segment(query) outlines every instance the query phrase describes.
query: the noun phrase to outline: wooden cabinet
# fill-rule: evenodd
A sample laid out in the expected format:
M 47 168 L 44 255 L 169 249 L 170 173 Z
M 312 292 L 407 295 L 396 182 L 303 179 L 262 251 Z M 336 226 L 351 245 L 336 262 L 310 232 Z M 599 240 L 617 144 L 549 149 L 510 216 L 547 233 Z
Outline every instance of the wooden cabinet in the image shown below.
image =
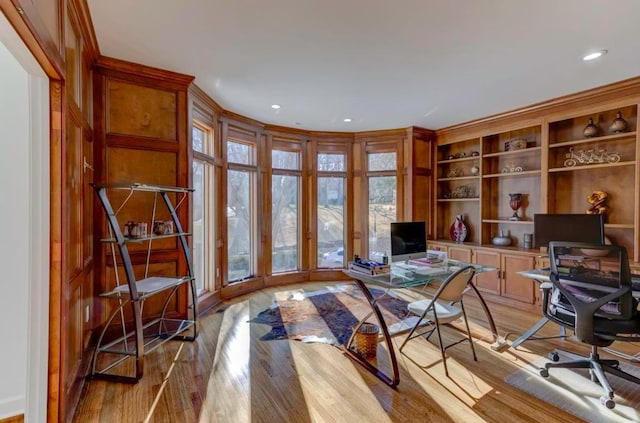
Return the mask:
M 472 263 L 472 249 L 468 247 L 460 246 L 449 246 L 447 252 L 447 257 L 450 259 L 457 260 L 468 263 Z
M 479 291 L 496 295 L 500 295 L 501 285 L 501 270 L 494 272 L 487 272 L 480 274 L 475 277 L 475 284 Z M 477 264 L 494 267 L 500 269 L 501 267 L 500 253 L 497 251 L 485 249 L 479 249 L 474 251 L 474 263 Z
M 490 294 L 484 298 L 490 301 L 502 302 L 517 307 L 525 309 L 532 309 L 537 300 L 537 287 L 533 281 L 518 274 L 519 271 L 528 270 L 548 265 L 548 258 L 539 255 L 531 251 L 521 251 L 516 248 L 479 247 L 467 244 L 462 245 L 446 241 L 433 241 L 428 241 L 428 248 L 441 251 L 447 251 L 448 258 L 496 268 L 497 271 L 479 274 L 474 279 L 475 286 L 483 293 Z
M 503 253 L 501 256 L 501 294 L 503 297 L 519 301 L 533 305 L 535 298 L 535 282 L 530 279 L 516 273 L 525 270 L 529 270 L 535 268 L 535 257 L 528 255 Z

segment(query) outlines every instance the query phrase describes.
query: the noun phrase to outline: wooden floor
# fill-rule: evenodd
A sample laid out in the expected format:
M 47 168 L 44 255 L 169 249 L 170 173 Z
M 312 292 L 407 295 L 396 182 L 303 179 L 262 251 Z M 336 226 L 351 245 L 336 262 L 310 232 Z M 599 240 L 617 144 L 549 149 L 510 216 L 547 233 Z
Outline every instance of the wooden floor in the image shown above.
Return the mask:
M 76 422 L 198 422 L 246 423 L 251 422 L 512 422 L 573 422 L 581 420 L 504 383 L 505 377 L 559 346 L 583 354 L 589 352 L 586 347 L 570 341 L 532 341 L 499 354 L 491 350 L 489 333 L 476 300 L 472 298 L 464 302 L 471 317 L 478 361 L 474 363 L 468 343 L 463 343 L 448 350 L 449 379 L 445 375 L 438 347 L 422 339 L 411 341 L 398 356 L 401 380 L 397 390 L 391 389 L 347 357 L 337 348 L 328 345 L 287 341 L 259 341 L 260 337 L 270 330 L 270 326 L 246 322 L 270 305 L 278 292 L 297 290 L 311 291 L 323 288 L 328 283 L 307 283 L 265 290 L 235 299 L 218 310 L 212 310 L 202 317 L 199 336 L 196 342 L 171 341 L 146 357 L 144 377 L 136 386 L 92 380 L 87 382 L 74 418 Z M 512 332 L 509 341 L 534 324 L 541 316 L 490 303 L 501 336 Z M 548 324 L 541 335 L 555 335 L 559 329 Z M 444 332 L 453 339 L 460 335 L 455 330 L 445 327 Z M 403 337 L 393 338 L 397 350 Z

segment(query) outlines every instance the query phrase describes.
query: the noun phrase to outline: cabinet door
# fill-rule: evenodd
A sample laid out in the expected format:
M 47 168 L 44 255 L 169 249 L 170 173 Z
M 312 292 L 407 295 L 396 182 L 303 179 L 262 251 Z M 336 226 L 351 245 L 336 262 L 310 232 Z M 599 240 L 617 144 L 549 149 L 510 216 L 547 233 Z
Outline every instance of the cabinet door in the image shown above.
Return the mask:
M 501 273 L 500 268 L 501 262 L 500 257 L 500 253 L 494 251 L 480 250 L 476 250 L 474 253 L 474 263 L 485 266 L 489 266 L 497 268 L 497 271 L 487 272 L 480 274 L 475 277 L 475 284 L 479 291 L 493 294 L 500 295 L 500 275 Z
M 515 273 L 520 271 L 533 269 L 535 264 L 535 257 L 522 255 L 510 254 L 502 254 L 501 267 L 503 277 L 502 280 L 502 296 L 508 298 L 528 303 L 533 305 L 535 298 L 535 291 L 534 282 L 530 279 Z
M 471 249 L 466 247 L 462 247 L 450 246 L 448 249 L 448 258 L 451 259 L 460 261 L 468 263 L 472 263 L 472 258 Z

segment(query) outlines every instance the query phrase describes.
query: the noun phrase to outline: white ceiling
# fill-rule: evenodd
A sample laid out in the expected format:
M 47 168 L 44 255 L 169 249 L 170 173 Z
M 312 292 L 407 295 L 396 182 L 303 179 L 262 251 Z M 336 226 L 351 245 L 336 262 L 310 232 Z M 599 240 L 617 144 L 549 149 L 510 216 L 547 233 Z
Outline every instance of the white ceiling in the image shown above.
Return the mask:
M 413 125 L 437 129 L 613 82 L 640 75 L 640 0 L 561 0 L 233 0 L 88 0 L 101 54 L 196 76 L 196 83 L 225 109 L 268 123 L 312 130 L 353 131 L 399 128 Z M 592 50 L 608 49 L 609 54 L 593 62 L 583 62 L 581 57 Z M 274 102 L 282 106 L 280 110 L 270 108 Z M 342 121 L 347 117 L 354 119 L 350 124 Z

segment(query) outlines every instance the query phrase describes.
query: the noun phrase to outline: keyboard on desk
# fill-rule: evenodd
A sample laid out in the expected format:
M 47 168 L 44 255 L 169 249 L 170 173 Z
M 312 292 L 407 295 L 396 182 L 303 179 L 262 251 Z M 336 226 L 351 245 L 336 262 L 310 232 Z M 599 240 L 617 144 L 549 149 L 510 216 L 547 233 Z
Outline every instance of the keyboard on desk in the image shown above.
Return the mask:
M 640 292 L 640 274 L 631 274 L 631 283 L 632 291 Z M 539 271 L 546 272 L 550 272 L 550 267 L 545 267 L 538 269 Z
M 414 273 L 418 275 L 427 276 L 442 274 L 448 272 L 444 268 L 440 267 L 434 267 L 419 265 L 415 265 L 403 263 L 399 263 L 394 266 L 400 269 L 405 271 L 409 271 Z

